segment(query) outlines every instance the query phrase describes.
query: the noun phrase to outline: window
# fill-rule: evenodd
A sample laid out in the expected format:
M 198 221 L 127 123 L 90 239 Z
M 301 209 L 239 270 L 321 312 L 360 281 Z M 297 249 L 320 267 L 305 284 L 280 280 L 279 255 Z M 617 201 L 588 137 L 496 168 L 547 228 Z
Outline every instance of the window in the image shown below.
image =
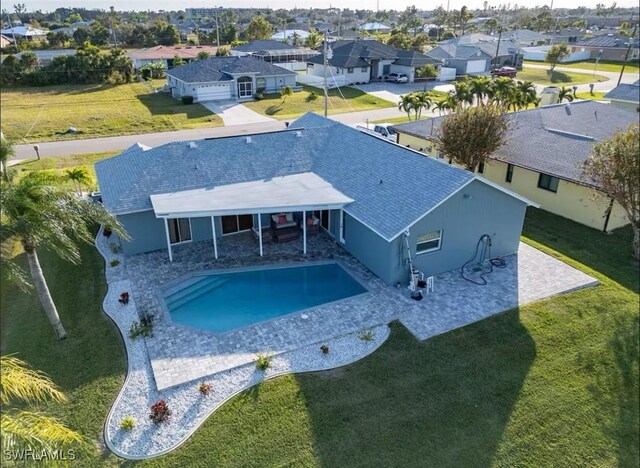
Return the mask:
M 366 73 L 368 69 L 367 67 L 361 67 L 361 71 L 362 73 Z
M 253 216 L 249 214 L 250 215 L 230 215 L 221 217 L 222 231 L 222 235 L 235 233 L 245 231 L 251 229 L 253 226 Z
M 441 249 L 440 248 L 441 242 L 442 232 L 441 230 L 433 231 L 418 235 L 417 240 L 416 250 L 417 254 L 421 254 Z
M 541 173 L 539 177 L 538 188 L 550 191 L 555 193 L 558 189 L 559 179 L 556 177 Z
M 354 72 L 354 68 L 348 68 L 347 71 L 347 73 L 352 74 Z
M 312 63 L 307 63 L 307 67 L 310 68 L 314 68 L 314 64 Z
M 167 219 L 167 224 L 169 233 L 170 243 L 175 244 L 191 241 L 191 233 L 190 218 L 176 218 L 174 219 Z
M 484 172 L 485 167 L 484 162 L 480 162 L 478 168 L 478 173 L 483 174 Z
M 509 183 L 511 183 L 513 178 L 513 174 L 514 168 L 513 164 L 508 164 L 506 174 L 505 181 Z

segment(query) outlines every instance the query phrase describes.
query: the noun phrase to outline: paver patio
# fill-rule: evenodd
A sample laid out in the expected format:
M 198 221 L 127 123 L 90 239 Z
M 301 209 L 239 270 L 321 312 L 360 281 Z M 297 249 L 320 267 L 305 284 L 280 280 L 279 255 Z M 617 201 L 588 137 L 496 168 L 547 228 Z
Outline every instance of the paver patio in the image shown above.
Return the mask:
M 279 353 L 398 319 L 419 339 L 425 339 L 520 305 L 580 288 L 597 285 L 597 280 L 525 244 L 520 245 L 519 254 L 506 257 L 506 268 L 496 269 L 486 277 L 487 285 L 476 285 L 461 278 L 458 270 L 443 274 L 435 278 L 435 291 L 419 302 L 410 299 L 408 290 L 385 284 L 344 250 L 329 235 L 322 233 L 308 238 L 308 255 L 302 256 L 302 243 L 301 239 L 281 244 L 265 244 L 264 258 L 258 255 L 257 244 L 249 232 L 224 237 L 218 244 L 220 258 L 215 261 L 211 242 L 195 242 L 174 248 L 174 261 L 170 264 L 166 250 L 127 257 L 124 275 L 130 279 L 134 297 L 140 310 L 153 313 L 156 317 L 153 337 L 145 339 L 157 387 L 161 390 L 250 362 L 257 352 Z M 321 261 L 337 260 L 369 289 L 368 293 L 318 307 L 300 312 L 219 335 L 174 324 L 164 318 L 160 287 L 189 272 L 266 265 Z

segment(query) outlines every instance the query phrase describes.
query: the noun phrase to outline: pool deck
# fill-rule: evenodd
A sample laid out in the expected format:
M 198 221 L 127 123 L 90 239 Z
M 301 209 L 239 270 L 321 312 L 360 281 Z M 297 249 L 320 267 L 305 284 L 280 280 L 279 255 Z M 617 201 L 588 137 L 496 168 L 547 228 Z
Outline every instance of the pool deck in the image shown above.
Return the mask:
M 519 254 L 506 258 L 507 268 L 497 269 L 486 277 L 488 284 L 484 286 L 476 285 L 461 278 L 458 271 L 442 274 L 435 278 L 435 291 L 419 302 L 411 300 L 406 289 L 398 289 L 383 282 L 362 265 L 329 236 L 322 232 L 308 238 L 308 254 L 302 256 L 302 239 L 280 244 L 264 244 L 264 257 L 258 256 L 256 243 L 251 234 L 245 233 L 225 237 L 218 243 L 219 259 L 215 261 L 211 242 L 196 242 L 174 247 L 174 261 L 170 264 L 166 250 L 126 257 L 126 267 L 112 273 L 131 281 L 133 295 L 140 311 L 153 313 L 156 317 L 153 337 L 145 339 L 157 387 L 161 390 L 251 362 L 258 352 L 276 354 L 399 319 L 419 339 L 425 339 L 524 304 L 577 289 L 597 285 L 597 280 L 560 261 L 525 244 L 520 245 Z M 369 289 L 368 293 L 228 332 L 217 334 L 173 324 L 163 316 L 160 287 L 190 272 L 198 271 L 328 261 L 338 261 Z

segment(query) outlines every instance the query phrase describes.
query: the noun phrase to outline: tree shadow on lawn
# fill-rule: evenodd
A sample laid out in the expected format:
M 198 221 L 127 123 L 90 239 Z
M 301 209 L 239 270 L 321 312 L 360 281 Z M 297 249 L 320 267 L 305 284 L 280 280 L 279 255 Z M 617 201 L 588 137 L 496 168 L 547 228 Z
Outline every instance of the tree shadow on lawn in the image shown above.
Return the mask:
M 529 207 L 523 229 L 523 236 L 552 249 L 590 268 L 636 293 L 640 292 L 640 264 L 632 258 L 631 252 L 633 233 L 630 226 L 618 229 L 610 234 L 604 233 L 595 229 L 591 229 L 566 218 L 552 214 L 543 210 Z
M 180 101 L 173 99 L 170 95 L 162 93 L 155 93 L 153 94 L 144 94 L 136 96 L 139 101 L 147 108 L 152 115 L 184 115 L 188 119 L 198 119 L 209 116 L 216 115 L 201 104 L 195 103 L 188 105 L 184 105 Z
M 356 459 L 361 466 L 487 466 L 491 464 L 524 381 L 536 356 L 535 343 L 521 323 L 517 309 L 421 342 L 417 340 L 399 323 L 393 323 L 391 336 L 383 346 L 372 355 L 335 373 L 324 372 L 296 376 L 308 409 L 315 451 L 322 466 L 347 466 Z

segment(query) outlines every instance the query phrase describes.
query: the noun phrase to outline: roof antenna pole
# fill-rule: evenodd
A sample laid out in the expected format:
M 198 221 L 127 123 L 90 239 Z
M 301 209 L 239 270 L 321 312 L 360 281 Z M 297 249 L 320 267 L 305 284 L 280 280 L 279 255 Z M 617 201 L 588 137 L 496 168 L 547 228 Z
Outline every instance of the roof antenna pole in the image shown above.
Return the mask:
M 327 55 L 328 51 L 327 37 L 327 33 L 325 30 L 324 39 L 323 49 L 324 65 L 324 117 L 326 118 L 328 115 L 328 100 L 327 79 L 327 75 L 328 59 Z

